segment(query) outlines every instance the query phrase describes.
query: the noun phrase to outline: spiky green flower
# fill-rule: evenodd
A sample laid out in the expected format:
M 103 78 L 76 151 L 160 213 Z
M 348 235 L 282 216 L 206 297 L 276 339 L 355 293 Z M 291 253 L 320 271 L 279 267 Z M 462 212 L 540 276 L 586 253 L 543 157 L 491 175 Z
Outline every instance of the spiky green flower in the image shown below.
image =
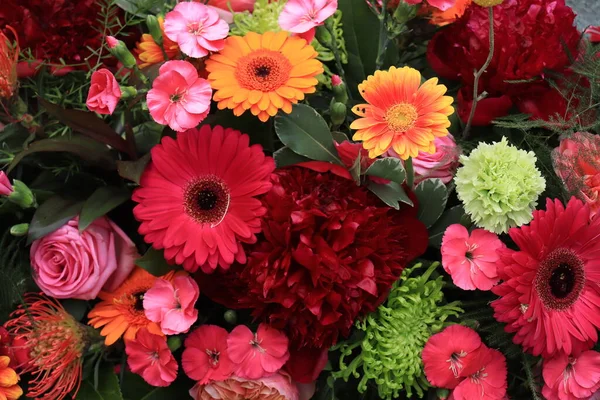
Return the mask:
M 429 386 L 424 374 L 421 353 L 429 337 L 449 325 L 446 321 L 450 316 L 457 316 L 462 310 L 458 307 L 458 303 L 443 304 L 443 296 L 442 289 L 444 282 L 441 276 L 435 279 L 429 278 L 439 264 L 435 262 L 422 275 L 411 277 L 412 273 L 420 270 L 422 263 L 410 268 L 405 269 L 399 281 L 395 283 L 386 302 L 363 320 L 356 323 L 356 328 L 365 333 L 363 338 L 356 340 L 350 340 L 337 346 L 341 351 L 339 371 L 333 373 L 334 378 L 341 378 L 348 382 L 350 375 L 360 379 L 358 391 L 364 393 L 370 380 L 377 386 L 379 397 L 383 399 L 392 399 L 398 397 L 401 390 L 406 391 L 407 396 L 411 397 L 414 391 L 418 397 L 423 397 L 424 392 Z M 347 358 L 351 358 L 349 365 Z
M 463 165 L 457 172 L 455 179 L 457 195 L 462 202 L 466 211 L 477 226 L 481 227 L 496 233 L 508 232 L 509 228 L 523 225 L 531 221 L 533 211 L 537 205 L 538 196 L 545 190 L 545 180 L 536 166 L 536 157 L 534 153 L 521 150 L 509 144 L 504 136 L 501 141 L 491 144 L 481 143 L 467 156 L 461 156 L 460 160 Z

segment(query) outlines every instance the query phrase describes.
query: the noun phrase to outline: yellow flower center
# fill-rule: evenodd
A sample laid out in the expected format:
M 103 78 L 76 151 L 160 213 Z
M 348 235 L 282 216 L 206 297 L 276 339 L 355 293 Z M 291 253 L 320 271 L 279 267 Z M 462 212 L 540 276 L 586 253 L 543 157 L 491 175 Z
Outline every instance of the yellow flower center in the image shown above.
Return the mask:
M 389 129 L 395 132 L 404 132 L 413 127 L 418 117 L 417 109 L 413 105 L 406 103 L 401 103 L 395 105 L 388 109 L 385 115 L 385 121 L 387 122 Z

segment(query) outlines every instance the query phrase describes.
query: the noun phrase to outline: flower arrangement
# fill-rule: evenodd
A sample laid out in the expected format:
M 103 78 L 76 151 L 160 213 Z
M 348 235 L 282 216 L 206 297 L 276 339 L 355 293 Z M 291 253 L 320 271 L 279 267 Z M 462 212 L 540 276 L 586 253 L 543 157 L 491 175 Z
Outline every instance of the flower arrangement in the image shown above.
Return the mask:
M 0 3 L 0 374 L 0 400 L 139 400 L 162 399 L 227 400 L 449 399 L 458 400 L 600 400 L 600 112 L 600 27 L 577 30 L 575 12 L 562 0 L 6 0 Z

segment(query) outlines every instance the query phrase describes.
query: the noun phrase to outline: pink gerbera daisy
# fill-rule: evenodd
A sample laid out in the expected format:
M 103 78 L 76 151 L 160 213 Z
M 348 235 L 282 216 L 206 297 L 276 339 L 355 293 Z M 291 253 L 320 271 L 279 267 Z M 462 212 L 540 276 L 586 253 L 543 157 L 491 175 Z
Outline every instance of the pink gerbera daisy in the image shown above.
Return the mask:
M 243 325 L 239 325 L 231 332 L 227 341 L 229 354 L 230 359 L 236 364 L 235 374 L 240 377 L 250 379 L 259 379 L 266 376 L 271 375 L 281 369 L 288 359 L 290 355 L 288 349 L 288 339 L 284 333 L 271 327 L 267 324 L 261 323 L 258 328 L 257 332 L 253 333 L 249 328 Z
M 483 229 L 475 229 L 470 235 L 466 228 L 458 223 L 448 226 L 443 236 L 441 249 L 442 259 L 442 264 L 446 272 L 450 274 L 455 285 L 465 290 L 472 290 L 476 289 L 485 290 L 491 289 L 499 280 L 496 264 L 500 260 L 496 250 L 505 247 L 496 235 Z
M 199 2 L 179 2 L 172 11 L 166 14 L 164 24 L 164 31 L 166 36 L 171 40 L 177 43 L 182 52 L 191 57 L 198 58 L 205 57 L 211 52 L 215 52 L 221 50 L 224 46 L 224 40 L 227 36 L 229 31 L 229 26 L 227 22 L 220 18 L 219 13 L 215 10 Z
M 503 354 L 496 350 L 488 348 L 482 345 L 475 355 L 475 359 L 470 362 L 469 367 L 464 369 L 460 375 L 464 378 L 452 392 L 452 398 L 455 400 L 502 400 L 506 398 L 507 382 L 507 373 L 506 360 Z
M 542 393 L 546 400 L 564 400 L 589 399 L 600 387 L 600 353 L 593 351 L 585 351 L 576 357 L 563 354 L 559 354 L 551 359 L 544 360 L 543 369 L 543 376 L 545 383 Z
M 499 275 L 505 281 L 491 290 L 501 298 L 492 303 L 496 319 L 507 324 L 506 331 L 515 333 L 513 340 L 535 355 L 551 356 L 557 353 L 573 354 L 589 348 L 598 340 L 597 329 L 600 325 L 600 219 L 590 220 L 590 208 L 579 200 L 572 197 L 566 207 L 558 200 L 547 200 L 546 210 L 534 211 L 531 225 L 510 229 L 509 234 L 520 250 L 500 249 Z
M 238 131 L 217 126 L 213 129 L 206 125 L 197 130 L 191 130 L 178 134 L 176 140 L 166 136 L 151 151 L 152 160 L 142 175 L 139 188 L 135 190 L 132 199 L 139 203 L 134 209 L 134 215 L 141 223 L 139 231 L 154 248 L 163 249 L 166 259 L 194 273 L 199 267 L 208 274 L 219 266 L 227 270 L 234 261 L 246 263 L 246 256 L 241 243 L 254 243 L 261 228 L 260 218 L 266 211 L 256 196 L 266 193 L 272 186 L 269 177 L 275 166 L 272 157 L 266 157 L 259 145 L 250 146 L 248 136 Z
M 182 356 L 182 365 L 187 376 L 203 385 L 207 384 L 212 381 L 221 381 L 229 378 L 233 371 L 233 365 L 228 355 L 227 343 L 228 333 L 225 329 L 214 325 L 203 325 L 191 333 L 185 340 L 185 349 Z

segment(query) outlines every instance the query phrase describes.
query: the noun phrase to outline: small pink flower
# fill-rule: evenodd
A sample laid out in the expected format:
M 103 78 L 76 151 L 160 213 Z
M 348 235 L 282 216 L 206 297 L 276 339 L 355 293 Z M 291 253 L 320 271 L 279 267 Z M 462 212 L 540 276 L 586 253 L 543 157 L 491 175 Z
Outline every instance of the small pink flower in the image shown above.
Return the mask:
M 282 29 L 293 33 L 302 34 L 311 31 L 316 27 L 323 24 L 325 20 L 334 14 L 337 9 L 338 4 L 337 0 L 288 0 L 279 16 L 278 22 Z
M 99 69 L 92 74 L 91 80 L 91 84 L 86 102 L 86 105 L 89 110 L 102 114 L 112 114 L 114 111 L 121 97 L 121 91 L 118 82 L 112 73 L 107 69 Z
M 78 228 L 77 216 L 55 231 L 44 237 L 33 242 L 30 252 L 31 265 L 35 282 L 46 295 L 61 299 L 70 298 L 88 300 L 95 299 L 101 290 L 110 292 L 116 290 L 127 277 L 133 269 L 135 260 L 138 256 L 137 251 L 134 244 L 120 228 L 107 218 L 103 217 L 96 220 L 81 233 Z
M 600 353 L 590 350 L 583 352 L 576 357 L 572 355 L 568 355 L 561 353 L 554 357 L 549 359 L 544 359 L 542 373 L 545 384 L 542 393 L 545 399 L 550 400 L 564 400 L 589 399 L 594 393 L 600 389 Z
M 181 2 L 170 12 L 166 14 L 164 23 L 165 35 L 170 39 L 178 44 L 183 53 L 191 57 L 198 58 L 206 56 L 211 52 L 220 51 L 224 46 L 224 40 L 227 36 L 229 31 L 229 26 L 227 22 L 220 18 L 218 12 L 210 8 L 203 4 L 195 2 Z
M 0 171 L 0 196 L 8 196 L 12 194 L 13 190 L 13 188 L 10 182 L 8 177 L 4 171 Z
M 185 349 L 182 356 L 182 365 L 185 372 L 190 378 L 195 380 L 204 385 L 214 381 L 221 381 L 230 377 L 233 371 L 233 365 L 228 355 L 227 343 L 228 333 L 225 329 L 214 325 L 202 325 L 188 336 L 185 341 Z
M 475 229 L 470 235 L 465 227 L 459 224 L 453 224 L 447 228 L 442 239 L 441 251 L 442 255 L 442 264 L 444 268 L 451 276 L 455 285 L 465 290 L 472 290 L 476 289 L 485 290 L 491 289 L 499 280 L 496 263 L 500 260 L 496 250 L 505 247 L 496 235 L 483 229 Z
M 107 36 L 106 39 L 107 46 L 111 49 L 115 48 L 119 43 L 119 40 L 112 36 Z
M 436 152 L 432 154 L 425 152 L 419 152 L 418 156 L 412 160 L 415 174 L 415 184 L 427 179 L 432 178 L 437 178 L 441 179 L 443 183 L 447 184 L 451 181 L 458 166 L 459 150 L 452 135 L 449 134 L 444 137 L 439 137 L 434 140 L 434 144 L 436 148 Z
M 343 82 L 340 76 L 339 76 L 335 74 L 331 76 L 331 83 L 333 87 L 338 86 L 342 84 Z
M 199 289 L 197 283 L 190 277 L 186 275 L 174 277 L 173 282 L 163 279 L 157 279 L 152 288 L 148 290 L 144 296 L 143 305 L 145 314 L 148 319 L 159 324 L 163 333 L 167 335 L 173 335 L 182 333 L 186 333 L 198 317 L 198 310 L 194 307 L 199 295 Z
M 277 372 L 286 362 L 290 355 L 288 349 L 288 339 L 284 333 L 275 329 L 264 323 L 260 323 L 257 332 L 253 333 L 249 328 L 243 325 L 239 325 L 231 332 L 227 341 L 229 357 L 234 364 L 236 364 L 235 374 L 243 378 L 252 379 L 258 379 Z
M 219 15 L 219 16 L 229 24 L 233 23 L 233 13 L 231 12 L 229 6 L 234 13 L 246 11 L 252 11 L 254 7 L 255 0 L 208 0 L 207 6 L 214 9 Z
M 150 333 L 145 327 L 137 332 L 135 340 L 127 340 L 125 350 L 128 357 L 127 359 L 129 367 L 131 371 L 141 376 L 148 383 L 153 386 L 165 387 L 170 385 L 177 378 L 178 365 L 169 348 L 164 337 Z
M 197 71 L 193 65 L 186 61 L 174 60 L 165 62 L 159 69 L 159 76 L 154 80 L 152 88 L 147 95 L 147 103 L 152 118 L 159 124 L 168 125 L 174 130 L 180 132 L 196 127 L 209 113 L 212 90 L 208 81 L 199 77 Z M 179 3 L 183 4 L 193 4 L 191 3 Z
M 500 351 L 488 348 L 483 344 L 479 350 L 474 353 L 474 358 L 470 363 L 468 368 L 463 369 L 459 377 L 464 378 L 452 392 L 452 399 L 457 400 L 504 400 L 506 396 L 507 386 L 507 373 L 506 360 L 504 356 Z

